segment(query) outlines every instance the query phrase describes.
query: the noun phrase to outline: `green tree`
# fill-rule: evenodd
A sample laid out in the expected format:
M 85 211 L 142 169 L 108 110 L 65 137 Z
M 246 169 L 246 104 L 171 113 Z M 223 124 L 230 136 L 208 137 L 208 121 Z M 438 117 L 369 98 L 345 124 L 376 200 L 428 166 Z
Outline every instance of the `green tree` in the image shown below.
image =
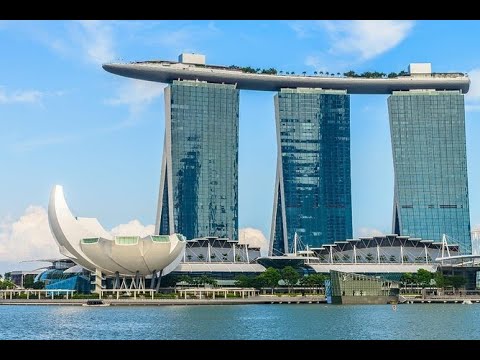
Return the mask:
M 349 71 L 344 73 L 343 75 L 346 77 L 357 77 L 359 76 L 355 73 L 356 72 L 351 70 Z
M 204 255 L 203 254 L 199 254 L 198 257 L 198 258 L 201 262 L 204 258 Z
M 291 266 L 286 266 L 286 267 L 282 269 L 281 274 L 282 279 L 288 287 L 290 294 L 290 291 L 291 287 L 295 285 L 298 281 L 300 277 L 297 271 Z
M 274 289 L 278 284 L 279 280 L 281 280 L 282 276 L 279 270 L 272 267 L 270 267 L 266 269 L 266 271 L 259 275 L 263 279 L 265 286 L 270 287 L 273 295 Z
M 32 286 L 32 289 L 44 289 L 45 287 L 45 283 L 42 281 L 36 281 L 38 282 L 34 282 Z
M 178 279 L 180 283 L 181 282 L 182 282 L 189 285 L 193 285 L 194 283 L 193 279 L 188 275 L 183 275 Z
M 163 276 L 161 278 L 161 286 L 164 287 L 176 287 L 177 282 L 179 281 L 179 277 L 171 274 L 167 274 L 169 275 Z
M 4 279 L 4 280 L 0 282 L 0 290 L 10 289 L 14 289 L 16 286 L 12 281 L 8 279 Z
M 33 288 L 34 283 L 35 275 L 31 274 L 29 274 L 24 277 L 23 286 L 24 288 L 28 289 Z
M 373 259 L 374 258 L 372 253 L 368 253 L 365 258 L 367 261 L 367 262 L 371 262 Z
M 267 287 L 267 282 L 263 274 L 260 274 L 252 279 L 250 286 L 255 288 L 260 289 L 264 287 Z M 272 290 L 273 292 L 273 287 Z
M 318 74 L 317 71 L 314 71 L 314 75 L 316 76 Z
M 459 275 L 455 275 L 453 276 L 449 276 L 449 280 L 454 289 L 455 290 L 462 287 L 466 284 L 466 280 L 465 277 Z
M 218 281 L 209 276 L 205 274 L 203 274 L 198 278 L 196 279 L 198 285 L 209 285 L 216 286 Z
M 417 284 L 418 284 L 423 288 L 429 285 L 432 278 L 433 279 L 434 274 L 424 269 L 419 269 L 415 275 L 415 279 Z
M 252 277 L 246 276 L 248 275 L 240 274 L 242 275 L 238 275 L 235 279 L 235 286 L 244 288 L 251 287 L 252 287 L 253 280 Z
M 381 263 L 385 263 L 387 261 L 387 257 L 384 255 L 380 255 L 380 261 Z
M 303 71 L 302 73 L 305 77 L 306 75 L 306 71 Z
M 389 259 L 390 262 L 396 262 L 396 256 L 395 255 L 391 255 Z
M 300 283 L 302 286 L 309 287 L 319 287 L 324 285 L 325 277 L 323 274 L 310 274 L 312 275 L 305 276 L 300 279 Z
M 447 280 L 445 276 L 440 272 L 438 272 L 434 274 L 434 278 L 436 286 L 439 288 L 445 288 L 447 285 Z

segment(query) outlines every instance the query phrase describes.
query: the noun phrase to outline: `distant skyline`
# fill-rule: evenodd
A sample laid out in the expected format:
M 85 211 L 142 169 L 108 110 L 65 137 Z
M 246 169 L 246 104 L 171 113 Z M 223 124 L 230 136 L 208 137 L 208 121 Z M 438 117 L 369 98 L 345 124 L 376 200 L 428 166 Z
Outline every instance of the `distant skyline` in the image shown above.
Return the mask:
M 205 53 L 208 64 L 251 66 L 255 68 L 273 68 L 296 73 L 363 71 L 400 72 L 413 62 L 431 62 L 433 72 L 467 71 L 472 81 L 466 100 L 467 158 L 471 224 L 473 229 L 480 228 L 480 143 L 477 139 L 480 129 L 480 48 L 474 46 L 480 26 L 479 21 L 222 21 L 0 21 L 0 42 L 3 50 L 0 61 L 0 163 L 3 167 L 0 197 L 0 272 L 28 266 L 17 262 L 59 254 L 49 232 L 46 214 L 50 190 L 56 183 L 64 186 L 67 201 L 75 215 L 96 218 L 109 230 L 128 232 L 153 230 L 158 196 L 165 124 L 163 84 L 133 80 L 112 75 L 101 68 L 102 63 L 117 60 L 130 61 L 160 59 L 176 61 L 181 52 Z M 391 232 L 393 201 L 393 165 L 386 95 L 351 95 L 351 160 L 353 229 L 354 237 Z M 272 212 L 276 163 L 276 146 L 273 92 L 240 91 L 239 179 L 239 227 L 258 229 L 269 239 Z

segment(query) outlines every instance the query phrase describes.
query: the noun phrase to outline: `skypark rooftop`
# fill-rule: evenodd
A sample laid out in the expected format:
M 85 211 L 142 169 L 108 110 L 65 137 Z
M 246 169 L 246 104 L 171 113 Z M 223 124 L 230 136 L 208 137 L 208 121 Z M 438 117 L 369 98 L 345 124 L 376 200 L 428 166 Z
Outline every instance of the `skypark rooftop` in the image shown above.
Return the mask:
M 437 74 L 426 71 L 422 73 L 411 69 L 425 69 L 425 67 L 411 66 L 427 64 L 411 64 L 409 75 L 389 78 L 340 77 L 296 75 L 282 75 L 245 72 L 238 68 L 230 68 L 225 66 L 205 65 L 203 56 L 200 61 L 192 60 L 191 62 L 151 61 L 124 63 L 109 63 L 101 66 L 107 71 L 117 75 L 144 80 L 165 83 L 170 83 L 174 80 L 192 80 L 219 83 L 236 84 L 238 89 L 268 91 L 277 91 L 283 88 L 317 88 L 339 90 L 346 90 L 351 94 L 389 94 L 395 91 L 422 90 L 459 90 L 463 93 L 468 93 L 470 82 L 468 77 L 461 73 L 445 73 Z M 189 58 L 180 56 L 180 60 Z M 197 57 L 201 55 L 191 55 Z

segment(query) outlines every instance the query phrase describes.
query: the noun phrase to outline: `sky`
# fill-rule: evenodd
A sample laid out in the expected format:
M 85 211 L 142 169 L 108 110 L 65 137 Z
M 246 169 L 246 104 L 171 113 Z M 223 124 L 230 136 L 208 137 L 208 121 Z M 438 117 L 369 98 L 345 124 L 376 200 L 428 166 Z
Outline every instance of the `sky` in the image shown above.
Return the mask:
M 215 20 L 203 21 L 0 21 L 0 274 L 10 270 L 38 266 L 20 261 L 60 256 L 49 230 L 46 210 L 50 191 L 55 184 L 63 185 L 67 201 L 74 215 L 98 218 L 105 228 L 115 233 L 152 232 L 156 213 L 165 123 L 163 91 L 165 85 L 120 77 L 104 71 L 100 64 L 112 61 L 135 61 L 159 59 L 176 61 L 181 52 L 205 53 L 208 64 L 251 66 L 255 68 L 271 68 L 298 73 L 362 71 L 399 72 L 414 62 L 431 62 L 433 72 L 467 71 L 471 80 L 470 90 L 466 97 L 466 128 L 470 207 L 472 228 L 480 228 L 480 121 L 480 47 L 475 46 L 480 28 L 480 21 L 403 21 L 399 20 L 303 21 Z M 365 236 L 391 232 L 393 200 L 393 168 L 386 95 L 351 95 L 351 150 L 353 218 L 354 236 Z M 259 241 L 270 237 L 276 163 L 276 145 L 273 99 L 274 92 L 242 91 L 240 97 L 239 176 L 239 226 Z

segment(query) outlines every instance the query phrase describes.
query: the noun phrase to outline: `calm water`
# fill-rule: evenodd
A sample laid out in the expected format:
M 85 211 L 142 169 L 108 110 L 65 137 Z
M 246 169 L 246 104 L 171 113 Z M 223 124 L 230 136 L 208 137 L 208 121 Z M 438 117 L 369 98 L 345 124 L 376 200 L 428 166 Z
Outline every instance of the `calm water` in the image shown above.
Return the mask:
M 336 306 L 321 304 L 302 305 L 298 304 L 292 305 L 280 304 L 273 305 L 173 306 L 117 307 L 91 308 L 72 306 L 0 306 L 0 339 L 265 339 L 480 339 L 480 305 L 440 304 L 399 305 L 397 311 L 393 311 L 391 306 L 375 305 Z

